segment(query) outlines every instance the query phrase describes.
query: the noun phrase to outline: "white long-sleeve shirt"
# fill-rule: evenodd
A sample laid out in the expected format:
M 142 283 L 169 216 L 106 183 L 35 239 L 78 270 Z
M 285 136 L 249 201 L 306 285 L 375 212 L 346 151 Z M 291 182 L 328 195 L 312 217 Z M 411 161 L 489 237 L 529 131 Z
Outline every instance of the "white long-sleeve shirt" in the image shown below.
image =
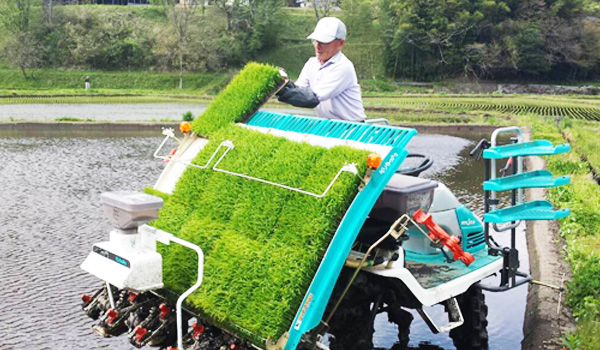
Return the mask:
M 362 97 L 354 66 L 350 60 L 340 51 L 326 62 L 322 65 L 316 57 L 310 58 L 304 66 L 298 79 L 295 84 L 300 87 L 310 87 L 320 101 L 319 105 L 315 108 L 318 118 L 337 119 L 352 121 L 362 121 L 366 119 L 362 99 Z

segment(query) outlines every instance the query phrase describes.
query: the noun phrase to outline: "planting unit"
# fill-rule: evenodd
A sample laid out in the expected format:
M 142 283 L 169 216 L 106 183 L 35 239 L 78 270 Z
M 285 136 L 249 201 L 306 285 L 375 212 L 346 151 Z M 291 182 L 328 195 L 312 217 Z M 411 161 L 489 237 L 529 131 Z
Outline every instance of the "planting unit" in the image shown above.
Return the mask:
M 405 169 L 400 166 L 409 153 L 404 147 L 416 133 L 415 129 L 331 120 L 256 111 L 285 81 L 273 67 L 251 64 L 219 95 L 205 113 L 191 125 L 182 123 L 183 138 L 178 139 L 170 129 L 154 155 L 168 163 L 149 194 L 109 193 L 102 196 L 115 228 L 108 241 L 96 244 L 81 267 L 107 282 L 94 296 L 83 296 L 83 310 L 98 322 L 93 329 L 106 336 L 125 333 L 134 346 L 155 345 L 180 349 L 326 349 L 372 349 L 373 322 L 377 313 L 386 312 L 399 329 L 399 347 L 406 347 L 412 315 L 405 309 L 416 309 L 434 333 L 449 331 L 459 349 L 487 348 L 486 313 L 481 289 L 504 290 L 522 284 L 515 246 L 500 248 L 492 242 L 490 223 L 534 218 L 532 212 L 555 213 L 551 216 L 537 215 L 536 219 L 561 217 L 569 212 L 550 210 L 543 205 L 514 202 L 515 207 L 499 209 L 494 192 L 511 188 L 518 197 L 518 187 L 564 185 L 565 179 L 552 179 L 548 173 L 523 173 L 519 152 L 512 154 L 506 149 L 530 149 L 521 144 L 496 147 L 496 133 L 483 158 L 491 158 L 494 151 L 519 158 L 513 176 L 502 179 L 486 176 L 486 215 L 483 223 L 441 183 L 404 174 L 417 174 L 424 169 Z M 443 303 L 450 321 L 438 325 L 427 313 L 426 308 Z M 500 271 L 503 278 L 499 286 L 482 285 L 478 282 Z M 176 149 L 166 156 L 163 147 L 174 139 L 179 143 Z M 324 334 L 331 334 L 329 346 L 322 343 Z

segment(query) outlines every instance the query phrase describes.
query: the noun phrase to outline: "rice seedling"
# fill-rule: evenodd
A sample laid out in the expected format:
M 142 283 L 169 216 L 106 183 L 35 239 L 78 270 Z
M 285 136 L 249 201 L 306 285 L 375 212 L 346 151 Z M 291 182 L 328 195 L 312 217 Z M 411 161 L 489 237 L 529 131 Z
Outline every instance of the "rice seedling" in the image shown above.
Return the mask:
M 365 103 L 366 107 L 375 106 L 384 106 L 417 110 L 436 111 L 448 111 L 458 113 L 472 113 L 477 111 L 488 112 L 497 112 L 507 114 L 520 115 L 533 114 L 548 117 L 566 117 L 576 119 L 600 121 L 600 104 L 595 99 L 583 100 L 557 97 L 553 99 L 524 96 L 515 97 L 511 96 L 478 95 L 474 96 L 442 96 L 436 95 L 422 96 L 400 95 L 402 96 L 391 96 L 365 97 Z
M 348 206 L 356 194 L 359 178 L 349 173 L 343 173 L 325 198 L 318 198 L 207 169 L 188 168 L 179 181 L 172 195 L 163 197 L 166 203 L 153 225 L 201 246 L 205 256 L 203 285 L 187 299 L 188 306 L 216 324 L 229 329 L 246 329 L 243 333 L 250 341 L 263 342 L 267 338 L 278 338 L 288 329 L 329 242 Z M 235 146 L 219 164 L 220 168 L 319 193 L 324 190 L 340 168 L 347 162 L 364 164 L 367 152 L 346 147 L 322 148 L 248 130 L 233 124 L 244 119 L 257 108 L 279 82 L 280 78 L 274 67 L 250 63 L 214 101 L 204 113 L 193 122 L 193 130 L 209 137 L 209 142 L 193 162 L 203 166 L 223 140 L 231 140 Z M 195 282 L 197 262 L 193 252 L 175 245 L 161 246 L 159 250 L 163 256 L 165 288 L 175 294 L 183 292 Z M 365 166 L 359 165 L 359 174 L 364 174 Z

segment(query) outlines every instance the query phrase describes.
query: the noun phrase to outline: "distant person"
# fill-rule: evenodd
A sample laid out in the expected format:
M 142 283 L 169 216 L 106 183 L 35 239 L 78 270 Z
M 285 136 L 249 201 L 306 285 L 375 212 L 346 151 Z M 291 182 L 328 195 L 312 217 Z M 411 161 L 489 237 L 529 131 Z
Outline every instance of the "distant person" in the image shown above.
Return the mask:
M 85 90 L 89 90 L 91 85 L 90 84 L 90 77 L 88 76 L 86 76 L 85 81 Z
M 351 121 L 364 121 L 366 117 L 363 105 L 360 87 L 358 83 L 354 65 L 341 51 L 346 41 L 346 27 L 342 21 L 334 17 L 325 17 L 318 22 L 313 32 L 307 39 L 312 39 L 315 52 L 315 57 L 310 58 L 305 64 L 297 81 L 289 83 L 278 92 L 278 100 L 297 107 L 316 108 L 317 116 L 321 118 L 346 120 Z

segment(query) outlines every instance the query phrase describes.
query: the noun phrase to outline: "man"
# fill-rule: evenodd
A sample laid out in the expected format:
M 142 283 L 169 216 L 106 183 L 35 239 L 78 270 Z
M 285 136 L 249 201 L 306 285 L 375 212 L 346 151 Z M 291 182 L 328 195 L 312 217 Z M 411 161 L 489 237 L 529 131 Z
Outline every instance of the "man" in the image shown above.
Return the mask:
M 315 57 L 310 58 L 304 66 L 298 80 L 294 83 L 290 82 L 278 93 L 279 101 L 291 104 L 298 107 L 316 108 L 317 116 L 321 118 L 346 120 L 351 121 L 364 121 L 366 117 L 354 65 L 341 51 L 345 44 L 346 32 L 346 27 L 342 21 L 333 17 L 325 17 L 318 22 L 313 33 L 307 37 L 312 40 L 315 51 Z

